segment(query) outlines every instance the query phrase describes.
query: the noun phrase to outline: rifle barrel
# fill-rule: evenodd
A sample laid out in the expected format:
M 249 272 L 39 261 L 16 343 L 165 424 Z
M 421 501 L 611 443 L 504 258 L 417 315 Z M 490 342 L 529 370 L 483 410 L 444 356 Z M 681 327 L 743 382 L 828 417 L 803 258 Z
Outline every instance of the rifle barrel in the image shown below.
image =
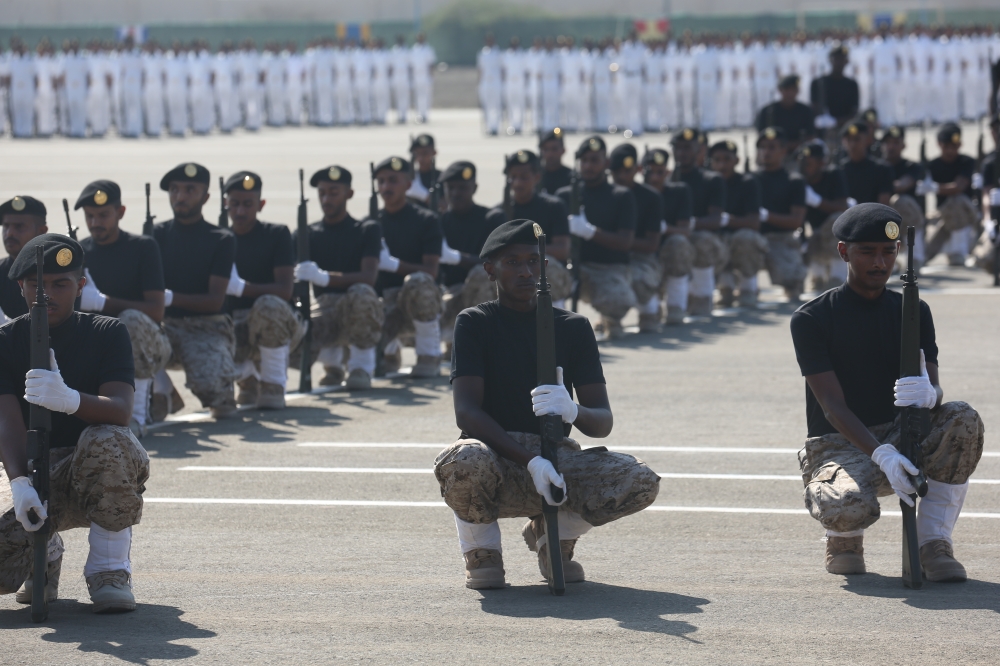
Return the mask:
M 49 433 L 51 429 L 51 414 L 47 408 L 32 404 L 29 409 L 29 428 L 26 441 L 29 469 L 32 474 L 32 484 L 41 502 L 49 500 Z M 43 273 L 44 249 L 40 244 L 36 249 L 36 289 L 35 300 L 30 309 L 30 322 L 29 359 L 31 369 L 50 369 L 47 300 L 44 292 Z M 31 617 L 33 622 L 44 622 L 48 616 L 48 608 L 46 598 L 48 541 L 52 523 L 47 519 L 33 535 L 33 556 Z M 30 515 L 31 519 L 37 522 L 38 516 Z

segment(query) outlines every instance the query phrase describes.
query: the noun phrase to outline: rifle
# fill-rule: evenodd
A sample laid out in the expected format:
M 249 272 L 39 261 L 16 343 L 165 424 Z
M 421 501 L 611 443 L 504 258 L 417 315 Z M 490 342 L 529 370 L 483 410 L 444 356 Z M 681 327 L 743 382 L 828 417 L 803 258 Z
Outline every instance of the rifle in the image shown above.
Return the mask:
M 224 179 L 221 175 L 219 178 L 220 194 L 220 211 L 218 219 L 218 226 L 221 228 L 228 228 L 229 224 L 228 212 L 225 203 Z
M 66 218 L 68 230 L 68 236 L 74 240 L 78 240 L 77 235 L 78 228 L 73 226 L 70 216 L 69 208 L 67 199 L 62 199 L 62 203 Z
M 744 160 L 744 172 L 749 175 L 752 171 L 751 168 L 751 164 L 749 155 L 748 140 L 747 133 L 743 133 L 743 145 L 745 157 Z
M 296 284 L 298 307 L 301 315 L 306 324 L 306 332 L 302 340 L 301 350 L 299 393 L 309 393 L 312 389 L 311 368 L 312 364 L 311 343 L 311 320 L 310 283 L 306 281 L 301 281 Z M 299 168 L 300 190 L 300 200 L 298 208 L 297 229 L 297 262 L 301 263 L 310 260 L 309 233 L 307 218 L 307 201 L 304 196 L 304 170 Z
M 571 297 L 571 310 L 577 313 L 579 304 L 581 285 L 581 258 L 582 240 L 575 236 L 571 236 L 571 245 L 570 269 L 573 279 L 573 291 Z M 571 189 L 570 206 L 570 215 L 580 215 L 581 201 L 579 170 L 579 163 L 571 174 L 570 185 Z
M 142 234 L 148 236 L 153 236 L 154 227 L 154 222 L 155 216 L 151 215 L 150 206 L 150 184 L 146 182 L 145 187 L 146 211 L 146 215 L 142 230 Z
M 545 251 L 546 237 L 539 225 L 534 222 L 533 229 L 537 240 L 540 259 L 540 274 L 537 286 L 536 321 L 537 365 L 537 385 L 551 385 L 557 383 L 557 369 L 555 348 L 554 319 L 552 300 L 545 272 Z M 542 509 L 547 539 L 547 556 L 549 567 L 549 590 L 553 595 L 561 596 L 566 592 L 558 528 L 558 506 L 550 505 L 543 496 Z M 540 453 L 558 471 L 557 445 L 564 437 L 562 418 L 556 414 L 539 416 L 541 446 Z M 554 501 L 561 502 L 564 490 L 550 484 L 550 491 Z
M 926 151 L 926 121 L 921 127 L 920 161 L 921 165 L 926 168 L 928 163 Z
M 996 188 L 1000 187 L 1000 178 L 998 182 L 994 183 L 991 195 L 990 218 L 994 221 L 996 237 L 993 240 L 993 287 L 1000 287 L 1000 202 L 993 206 L 993 202 L 998 201 L 992 197 L 1000 191 Z
M 370 162 L 371 192 L 369 202 L 369 218 L 373 220 L 377 219 L 378 209 L 378 196 L 377 192 L 375 171 L 374 166 L 374 162 Z
M 49 499 L 50 493 L 49 462 L 51 422 L 51 413 L 47 408 L 32 404 L 29 408 L 29 428 L 27 432 L 26 450 L 33 486 L 43 506 Z M 44 292 L 43 274 L 44 248 L 39 244 L 36 248 L 36 298 L 30 309 L 30 365 L 32 369 L 50 370 L 49 333 L 47 306 L 47 298 Z M 42 526 L 33 533 L 33 556 L 31 618 L 34 623 L 44 622 L 49 615 L 46 597 L 48 544 L 51 527 L 50 520 L 46 519 Z M 37 515 L 31 515 L 32 522 L 37 522 Z
M 508 179 L 507 172 L 507 156 L 504 154 L 504 188 L 502 209 L 504 214 L 505 220 L 510 221 L 512 218 L 513 214 L 512 210 L 513 204 L 511 196 L 511 185 Z
M 378 217 L 378 198 L 374 162 L 370 162 L 371 195 L 369 201 L 369 218 L 376 221 Z M 376 365 L 374 375 L 376 377 L 385 377 L 386 373 L 384 356 L 385 346 L 387 342 L 382 335 L 376 346 Z
M 913 266 L 913 248 L 916 230 L 912 226 L 907 228 L 908 258 L 906 271 L 902 277 L 903 287 L 901 342 L 900 377 L 920 376 L 921 372 L 920 327 L 920 304 L 916 273 Z M 900 499 L 903 533 L 902 562 L 902 576 L 904 585 L 912 589 L 920 589 L 923 583 L 916 520 L 916 507 L 911 507 Z M 900 431 L 899 452 L 906 457 L 920 470 L 921 456 L 920 444 L 929 429 L 929 410 L 915 407 L 901 407 L 900 412 Z M 927 483 L 923 473 L 919 471 L 917 475 L 908 477 L 917 493 L 910 498 L 915 502 L 917 496 L 922 497 L 927 494 Z

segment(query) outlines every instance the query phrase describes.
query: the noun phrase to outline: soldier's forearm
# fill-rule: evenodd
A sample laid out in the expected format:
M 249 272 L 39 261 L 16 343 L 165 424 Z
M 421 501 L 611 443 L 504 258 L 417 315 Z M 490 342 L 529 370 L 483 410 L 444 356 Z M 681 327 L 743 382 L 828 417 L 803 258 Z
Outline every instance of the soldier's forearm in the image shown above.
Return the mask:
M 460 429 L 468 435 L 483 442 L 501 456 L 525 467 L 536 455 L 526 449 L 510 437 L 507 433 L 496 421 L 480 408 L 456 410 L 456 422 Z

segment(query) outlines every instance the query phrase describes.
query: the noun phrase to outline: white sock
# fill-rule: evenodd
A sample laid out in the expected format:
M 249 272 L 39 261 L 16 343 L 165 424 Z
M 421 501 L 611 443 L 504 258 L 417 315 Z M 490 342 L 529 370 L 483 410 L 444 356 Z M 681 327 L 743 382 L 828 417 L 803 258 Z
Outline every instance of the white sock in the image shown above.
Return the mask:
M 577 539 L 589 531 L 593 526 L 584 520 L 580 514 L 570 511 L 563 510 L 558 512 L 558 519 L 559 537 L 561 541 Z
M 350 354 L 347 364 L 347 372 L 349 373 L 355 369 L 363 369 L 370 377 L 374 374 L 376 363 L 376 350 L 374 347 L 363 349 L 351 345 L 349 346 Z
M 259 347 L 260 357 L 260 380 L 265 383 L 277 385 L 286 388 L 288 359 L 290 354 L 290 348 L 288 344 L 273 348 L 267 347 Z
M 132 527 L 116 532 L 112 532 L 101 527 L 95 523 L 91 523 L 89 537 L 90 550 L 84 570 L 85 577 L 98 573 L 125 569 L 131 574 L 130 550 L 132 534 Z
M 710 267 L 703 268 L 693 268 L 691 272 L 690 295 L 695 297 L 710 298 L 714 295 L 715 284 L 714 267 Z
M 841 260 L 832 260 L 829 269 L 831 281 L 835 279 L 841 282 L 846 282 L 848 275 L 848 264 Z
M 339 346 L 334 347 L 323 347 L 318 354 L 318 359 L 325 368 L 330 367 L 340 367 L 343 363 L 343 348 Z
M 461 550 L 463 554 L 472 550 L 483 549 L 501 550 L 501 532 L 497 522 L 478 524 L 464 521 L 455 514 L 455 518 Z
M 917 530 L 920 546 L 930 541 L 942 539 L 952 544 L 952 533 L 965 500 L 969 484 L 947 484 L 928 479 L 928 494 L 918 502 Z
M 758 279 L 756 275 L 753 276 L 741 278 L 740 287 L 741 293 L 758 292 Z
M 676 307 L 685 312 L 688 307 L 689 283 L 689 277 L 686 275 L 679 277 L 668 277 L 666 281 L 666 295 L 668 307 Z
M 640 307 L 640 313 L 656 315 L 659 311 L 659 297 L 654 294 L 646 303 Z
M 134 400 L 132 412 L 132 417 L 140 424 L 146 424 L 148 419 L 148 406 L 150 398 L 150 392 L 153 382 L 152 378 L 134 379 L 135 385 Z
M 250 360 L 244 360 L 237 368 L 237 381 L 241 381 L 250 377 L 255 377 L 259 380 L 260 376 L 254 363 Z
M 433 320 L 424 322 L 415 320 L 413 321 L 415 332 L 415 350 L 417 355 L 432 356 L 440 356 L 441 352 L 441 335 L 440 330 L 439 317 L 435 317 Z
M 846 538 L 863 536 L 865 530 L 863 529 L 856 530 L 847 532 L 838 532 L 831 530 L 826 530 L 826 537 L 841 537 Z
M 170 396 L 174 387 L 170 378 L 166 370 L 164 369 L 156 373 L 153 378 L 153 392 Z
M 566 309 L 566 299 L 556 299 L 558 300 L 553 300 L 552 304 L 554 308 L 562 309 Z

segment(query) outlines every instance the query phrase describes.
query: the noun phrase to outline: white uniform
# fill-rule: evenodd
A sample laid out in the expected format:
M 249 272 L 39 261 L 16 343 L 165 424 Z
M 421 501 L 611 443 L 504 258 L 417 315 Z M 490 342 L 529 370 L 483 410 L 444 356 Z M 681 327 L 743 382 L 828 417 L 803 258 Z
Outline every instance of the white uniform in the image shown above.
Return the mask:
M 665 131 L 680 124 L 680 110 L 679 106 L 680 100 L 680 93 L 677 81 L 677 69 L 678 65 L 676 44 L 670 42 L 662 55 L 662 67 L 664 79 L 662 94 L 660 101 L 660 109 L 661 131 Z
M 289 125 L 301 125 L 304 109 L 305 64 L 301 53 L 287 53 L 284 58 L 286 81 L 285 87 L 286 111 L 286 120 Z
M 352 61 L 350 51 L 344 48 L 338 48 L 334 54 L 334 67 L 336 75 L 335 84 L 336 88 L 337 114 L 337 122 L 342 125 L 352 124 L 355 118 L 352 73 Z
M 498 133 L 500 121 L 502 116 L 502 96 L 501 51 L 495 46 L 484 46 L 477 55 L 478 87 L 478 93 L 480 104 L 484 114 L 485 128 L 488 134 L 494 135 Z
M 580 121 L 581 65 L 576 48 L 563 48 L 558 51 L 558 63 L 560 82 L 560 117 L 559 122 L 560 126 L 568 131 L 575 132 L 580 130 Z
M 112 50 L 106 54 L 106 71 L 110 79 L 109 99 L 110 105 L 111 122 L 118 130 L 122 135 L 123 121 L 122 112 L 123 96 L 121 84 L 121 76 L 120 55 L 117 50 Z
M 753 117 L 757 115 L 761 109 L 774 101 L 777 95 L 777 61 L 774 48 L 771 44 L 756 42 L 751 50 L 750 58 L 753 65 L 753 82 L 754 96 Z
M 697 126 L 700 121 L 696 112 L 697 106 L 698 65 L 696 56 L 693 50 L 685 47 L 677 53 L 676 77 L 676 82 L 680 106 L 680 116 L 678 125 L 685 126 Z
M 524 124 L 527 80 L 526 76 L 524 50 L 509 48 L 503 52 L 501 59 L 503 74 L 503 92 L 504 101 L 507 111 L 507 127 L 516 132 L 522 132 Z
M 267 124 L 273 126 L 282 126 L 286 124 L 286 108 L 285 79 L 286 71 L 283 53 L 265 52 L 262 57 L 262 66 L 265 76 L 265 86 L 267 117 Z
M 213 84 L 215 107 L 218 120 L 219 129 L 224 132 L 231 132 L 239 122 L 239 117 L 234 74 L 234 55 L 220 51 L 214 55 L 211 61 L 211 70 L 214 80 Z
M 43 137 L 52 136 L 58 129 L 57 99 L 55 85 L 53 79 L 59 75 L 59 63 L 49 54 L 35 56 L 35 67 L 37 82 L 35 101 L 36 127 L 36 134 Z
M 384 125 L 387 121 L 387 117 L 390 106 L 390 95 L 391 85 L 389 77 L 389 52 L 384 49 L 378 48 L 370 51 L 372 64 L 372 99 L 373 109 L 372 114 L 374 122 Z
M 645 128 L 650 131 L 660 131 L 661 127 L 665 125 L 663 118 L 666 65 L 665 53 L 661 47 L 657 45 L 657 49 L 646 51 L 645 66 L 645 75 L 643 109 L 643 117 Z
M 88 118 L 92 136 L 102 138 L 109 128 L 111 120 L 111 111 L 110 88 L 108 81 L 110 74 L 108 70 L 109 62 L 107 54 L 100 52 L 88 53 L 89 75 L 91 83 L 89 88 L 87 104 L 88 112 Z
M 593 83 L 595 62 L 592 52 L 582 48 L 579 53 L 581 71 L 580 116 L 580 131 L 594 131 L 594 104 Z
M 191 110 L 191 126 L 193 131 L 198 134 L 208 134 L 215 125 L 214 105 L 214 97 L 211 82 L 211 56 L 207 51 L 203 50 L 196 53 L 189 54 L 189 75 L 190 79 L 189 94 L 189 102 Z
M 164 76 L 165 60 L 162 52 L 152 53 L 146 52 L 141 57 L 143 73 L 143 82 L 142 97 L 145 120 L 145 133 L 150 136 L 159 137 L 164 123 Z
M 356 47 L 351 52 L 352 69 L 354 73 L 354 90 L 356 102 L 357 115 L 356 120 L 363 125 L 369 124 L 372 119 L 372 90 L 371 86 L 373 65 L 370 51 L 362 47 Z
M 389 52 L 389 61 L 391 68 L 391 84 L 398 123 L 405 123 L 409 112 L 411 99 L 410 70 L 410 52 L 406 47 L 396 44 Z
M 721 128 L 729 128 L 733 126 L 733 102 L 735 82 L 737 76 L 734 50 L 729 45 L 719 49 L 718 54 L 719 72 L 720 76 L 716 101 L 716 111 L 715 126 Z
M 630 41 L 623 42 L 619 57 L 619 84 L 617 90 L 618 103 L 622 105 L 624 128 L 632 131 L 634 136 L 642 135 L 644 128 L 644 120 L 642 110 L 642 104 L 644 68 L 647 49 L 641 41 Z
M 432 97 L 432 86 L 431 69 L 437 62 L 436 55 L 432 47 L 428 43 L 414 44 L 411 50 L 411 65 L 416 111 L 420 120 L 425 122 L 428 118 Z
M 612 75 L 611 69 L 613 52 L 609 49 L 596 49 L 592 53 L 594 114 L 593 127 L 600 132 L 608 131 L 611 121 Z
M 864 110 L 873 106 L 872 73 L 872 45 L 869 39 L 862 39 L 856 44 L 852 46 L 850 53 L 850 70 L 849 75 L 857 81 L 859 89 L 859 107 Z
M 82 52 L 66 53 L 63 59 L 63 65 L 65 80 L 64 87 L 65 91 L 66 109 L 65 115 L 66 123 L 64 131 L 68 136 L 79 138 L 86 136 L 87 120 L 87 108 L 89 63 Z
M 175 136 L 184 136 L 188 126 L 188 61 L 187 54 L 170 52 L 165 59 L 167 110 L 168 125 L 169 133 Z
M 560 70 L 561 58 L 559 52 L 554 50 L 543 52 L 540 61 L 540 109 L 541 119 L 537 129 L 542 133 L 546 133 L 558 126 L 560 117 Z
M 887 126 L 898 123 L 897 102 L 897 83 L 900 73 L 898 67 L 895 39 L 889 36 L 874 43 L 872 51 L 874 103 L 882 124 Z
M 734 126 L 742 128 L 751 127 L 756 116 L 754 108 L 751 77 L 753 70 L 753 61 L 748 52 L 740 42 L 735 48 L 730 65 L 733 73 L 732 90 L 732 122 Z
M 697 84 L 698 118 L 697 126 L 704 130 L 714 130 L 717 126 L 717 101 L 719 86 L 719 52 L 713 45 L 694 51 L 697 63 Z
M 11 53 L 8 60 L 8 74 L 10 78 L 10 108 L 12 133 L 14 137 L 23 138 L 30 138 L 34 132 L 35 98 L 36 90 L 35 78 L 36 74 L 35 62 L 33 57 L 29 52 L 22 55 Z
M 120 82 L 122 109 L 122 123 L 119 129 L 122 135 L 128 137 L 138 137 L 143 131 L 142 89 L 143 71 L 143 63 L 140 52 L 136 50 L 124 51 L 118 57 L 117 62 L 120 74 Z
M 333 124 L 335 115 L 333 53 L 332 48 L 325 46 L 317 49 L 313 62 L 313 78 L 315 90 L 315 123 L 321 126 L 329 126 Z
M 263 122 L 264 116 L 264 95 L 260 81 L 261 69 L 259 53 L 254 49 L 245 49 L 239 53 L 238 64 L 239 92 L 242 109 L 244 127 L 249 130 L 255 131 L 259 129 Z
M 541 65 L 543 58 L 544 50 L 532 47 L 524 52 L 524 68 L 527 79 L 526 96 L 526 108 L 530 109 L 532 116 L 532 124 L 537 131 L 541 126 L 541 104 L 540 81 Z

